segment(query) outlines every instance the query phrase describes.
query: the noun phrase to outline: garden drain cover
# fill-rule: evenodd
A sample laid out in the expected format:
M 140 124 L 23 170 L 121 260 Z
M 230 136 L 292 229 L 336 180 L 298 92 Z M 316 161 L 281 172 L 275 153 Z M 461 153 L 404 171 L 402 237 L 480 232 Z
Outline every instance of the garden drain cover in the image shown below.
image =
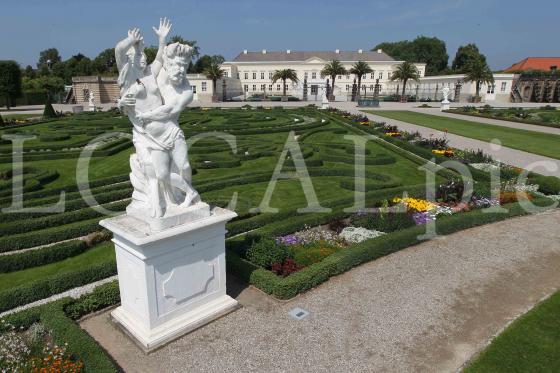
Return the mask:
M 298 320 L 300 320 L 304 318 L 310 314 L 309 312 L 301 308 L 297 307 L 289 311 L 289 315 L 294 318 Z

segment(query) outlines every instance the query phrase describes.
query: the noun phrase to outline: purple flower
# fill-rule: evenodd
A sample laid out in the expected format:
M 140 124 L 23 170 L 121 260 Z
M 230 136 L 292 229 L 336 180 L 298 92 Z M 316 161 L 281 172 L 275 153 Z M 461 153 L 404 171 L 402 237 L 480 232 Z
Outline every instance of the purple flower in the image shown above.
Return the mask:
M 434 220 L 436 220 L 427 212 L 417 212 L 412 215 L 412 217 L 416 225 L 422 225 Z
M 300 243 L 298 237 L 294 235 L 285 235 L 287 236 L 278 237 L 276 240 L 277 244 L 290 245 L 295 245 Z

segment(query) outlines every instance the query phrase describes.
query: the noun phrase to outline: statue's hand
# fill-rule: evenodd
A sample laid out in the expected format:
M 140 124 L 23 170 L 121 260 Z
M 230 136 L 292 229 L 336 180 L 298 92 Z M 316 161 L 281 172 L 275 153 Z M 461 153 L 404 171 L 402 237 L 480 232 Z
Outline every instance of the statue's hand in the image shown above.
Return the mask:
M 147 114 L 145 113 L 138 113 L 137 112 L 136 117 L 142 126 L 145 126 L 149 121 L 149 119 L 147 119 Z
M 166 38 L 170 31 L 172 25 L 171 25 L 170 21 L 166 18 L 160 18 L 160 22 L 159 27 L 157 30 L 154 26 L 153 29 L 154 31 L 159 38 L 159 40 L 164 42 Z
M 124 106 L 130 107 L 131 106 L 135 106 L 136 102 L 136 99 L 131 95 L 125 95 L 124 97 L 120 99 L 118 103 L 119 105 L 119 107 Z
M 143 38 L 141 34 L 140 35 L 140 30 L 137 28 L 135 28 L 128 31 L 128 37 L 134 45 L 135 44 L 143 41 Z

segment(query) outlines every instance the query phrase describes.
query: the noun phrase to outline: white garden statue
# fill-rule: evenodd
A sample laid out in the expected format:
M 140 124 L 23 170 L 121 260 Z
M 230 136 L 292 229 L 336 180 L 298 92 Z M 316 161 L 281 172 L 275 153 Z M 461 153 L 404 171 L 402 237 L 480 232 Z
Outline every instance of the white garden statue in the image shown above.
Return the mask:
M 88 103 L 89 107 L 88 110 L 91 111 L 96 111 L 95 102 L 95 97 L 93 92 L 91 90 L 88 95 Z
M 450 92 L 450 88 L 446 86 L 442 90 L 442 95 L 443 99 L 441 103 L 441 111 L 448 110 L 449 110 L 450 106 L 450 101 L 448 100 Z
M 226 223 L 237 215 L 232 211 L 203 203 L 191 183 L 191 170 L 184 133 L 178 125 L 179 115 L 193 99 L 193 92 L 186 75 L 186 69 L 191 57 L 192 47 L 179 43 L 165 44 L 171 25 L 167 19 L 160 19 L 159 28 L 153 28 L 159 40 L 159 48 L 153 64 L 147 65 L 143 39 L 138 29 L 128 30 L 128 36 L 115 46 L 116 61 L 119 71 L 118 82 L 121 94 L 119 106 L 132 122 L 132 137 L 136 152 L 130 159 L 131 171 L 130 176 L 134 191 L 126 213 L 100 221 L 101 225 L 112 232 L 115 246 L 121 305 L 111 312 L 111 318 L 119 325 L 147 352 L 157 348 L 237 308 L 237 301 L 226 294 L 225 248 Z
M 178 211 L 200 202 L 200 197 L 192 186 L 192 172 L 188 159 L 187 146 L 184 135 L 178 124 L 179 115 L 193 99 L 193 91 L 186 77 L 186 69 L 191 59 L 192 49 L 189 45 L 177 43 L 166 45 L 166 38 L 172 26 L 166 18 L 160 20 L 159 28 L 152 28 L 159 39 L 159 47 L 154 62 L 147 66 L 143 38 L 138 29 L 129 30 L 127 37 L 115 46 L 116 61 L 119 72 L 118 82 L 121 95 L 119 106 L 128 116 L 133 126 L 133 142 L 137 153 L 130 158 L 131 171 L 131 180 L 134 190 L 131 203 L 126 210 L 129 214 L 159 218 L 163 217 L 171 210 Z

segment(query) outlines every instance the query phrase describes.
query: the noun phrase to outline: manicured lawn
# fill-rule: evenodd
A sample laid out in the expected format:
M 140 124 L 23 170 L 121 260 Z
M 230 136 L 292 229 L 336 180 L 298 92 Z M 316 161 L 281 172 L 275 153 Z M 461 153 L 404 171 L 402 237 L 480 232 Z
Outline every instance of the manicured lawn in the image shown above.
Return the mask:
M 479 123 L 466 120 L 457 119 L 407 111 L 382 111 L 366 111 L 373 114 L 426 127 L 442 131 L 446 129 L 451 133 L 483 141 L 491 142 L 494 139 L 499 139 L 503 146 L 553 158 L 560 159 L 560 136 L 544 133 Z
M 551 297 L 540 304 L 516 321 L 494 340 L 490 346 L 464 370 L 467 372 L 560 372 L 560 291 Z
M 47 276 L 59 274 L 76 270 L 90 266 L 116 260 L 115 259 L 114 246 L 112 242 L 107 242 L 96 246 L 79 255 L 55 263 L 14 272 L 0 274 L 0 291 L 42 279 Z

